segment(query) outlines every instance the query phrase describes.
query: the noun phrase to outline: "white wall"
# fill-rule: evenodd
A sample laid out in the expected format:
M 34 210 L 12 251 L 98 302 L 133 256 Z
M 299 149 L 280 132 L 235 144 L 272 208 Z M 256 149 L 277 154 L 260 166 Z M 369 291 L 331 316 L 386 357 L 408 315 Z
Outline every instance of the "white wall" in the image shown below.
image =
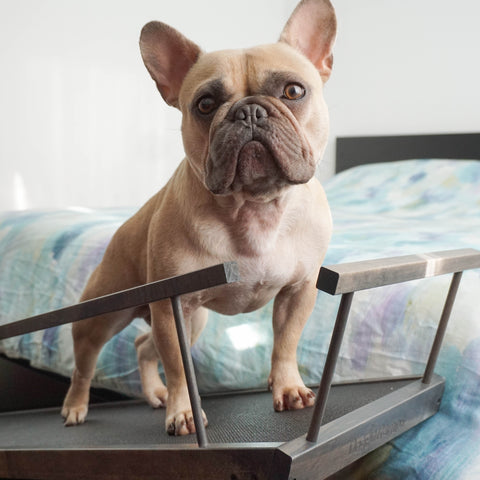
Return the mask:
M 141 61 L 138 46 L 138 35 L 143 24 L 152 19 L 167 21 L 208 50 L 265 43 L 276 39 L 297 0 L 211 0 L 204 2 L 193 0 L 100 0 L 0 0 L 0 210 L 38 207 L 134 205 L 142 203 L 164 183 L 183 155 L 179 135 L 180 118 L 176 111 L 164 105 Z M 331 114 L 331 141 L 319 174 L 325 179 L 333 172 L 333 138 L 338 135 L 479 131 L 480 125 L 479 64 L 478 60 L 480 4 L 475 0 L 333 0 L 339 19 L 339 34 L 336 46 L 334 74 L 325 88 Z
M 333 75 L 326 87 L 326 95 L 330 110 L 332 139 L 326 153 L 323 175 L 333 173 L 334 149 L 333 137 L 352 135 L 480 132 L 480 30 L 478 22 L 480 15 L 480 2 L 473 0 L 358 0 L 332 0 L 336 8 L 339 23 Z
M 159 19 L 173 25 L 207 50 L 269 42 L 277 39 L 289 9 L 283 1 L 270 2 L 244 0 L 240 3 L 222 0 L 210 0 L 206 3 L 193 0 L 135 0 L 0 0 L 0 210 L 35 207 L 80 205 L 85 206 L 130 205 L 141 204 L 161 187 L 183 156 L 179 132 L 180 118 L 177 112 L 163 103 L 141 60 L 138 44 L 140 29 L 148 20 Z M 250 22 L 252 10 L 258 12 Z

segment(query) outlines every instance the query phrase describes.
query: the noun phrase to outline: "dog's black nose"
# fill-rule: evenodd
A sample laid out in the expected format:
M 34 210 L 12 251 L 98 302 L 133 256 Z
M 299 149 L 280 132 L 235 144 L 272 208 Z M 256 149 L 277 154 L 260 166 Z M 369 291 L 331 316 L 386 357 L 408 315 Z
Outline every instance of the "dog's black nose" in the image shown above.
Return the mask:
M 268 117 L 268 113 L 266 109 L 262 106 L 258 104 L 252 103 L 250 104 L 242 104 L 238 106 L 234 112 L 233 117 L 235 121 L 239 121 L 245 124 L 245 126 L 251 126 L 260 125 L 264 124 Z

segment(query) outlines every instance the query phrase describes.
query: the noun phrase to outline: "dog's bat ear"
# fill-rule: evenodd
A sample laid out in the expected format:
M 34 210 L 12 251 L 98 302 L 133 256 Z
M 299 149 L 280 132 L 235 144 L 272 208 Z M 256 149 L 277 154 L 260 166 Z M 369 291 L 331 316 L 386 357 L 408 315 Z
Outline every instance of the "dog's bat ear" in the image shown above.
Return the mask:
M 142 30 L 140 38 L 140 48 L 142 57 L 146 67 L 165 101 L 170 105 L 179 108 L 178 99 L 180 88 L 187 73 L 198 58 L 201 53 L 201 49 L 194 43 L 188 39 L 175 29 L 161 22 L 153 21 L 145 25 Z
M 333 64 L 333 56 L 332 51 L 336 33 L 336 18 L 334 9 L 329 0 L 302 0 L 297 6 L 289 19 L 282 32 L 279 41 L 287 43 L 301 52 L 313 63 L 318 70 L 324 82 L 328 79 L 331 73 Z

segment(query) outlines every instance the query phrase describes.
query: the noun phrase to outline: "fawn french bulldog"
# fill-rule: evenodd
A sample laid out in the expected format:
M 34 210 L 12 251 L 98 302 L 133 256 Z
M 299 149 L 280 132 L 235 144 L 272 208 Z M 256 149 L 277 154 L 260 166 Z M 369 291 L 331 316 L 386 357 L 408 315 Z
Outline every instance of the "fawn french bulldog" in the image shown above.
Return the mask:
M 207 319 L 207 308 L 229 315 L 256 310 L 274 298 L 273 325 L 274 343 L 268 383 L 272 391 L 274 410 L 298 409 L 314 405 L 314 394 L 303 383 L 297 367 L 296 349 L 303 328 L 313 308 L 316 296 L 315 281 L 331 235 L 331 219 L 325 193 L 313 174 L 326 146 L 329 126 L 328 113 L 322 92 L 333 66 L 332 47 L 336 31 L 336 17 L 329 0 L 303 0 L 294 11 L 283 30 L 278 43 L 246 49 L 206 53 L 176 30 L 160 22 L 149 22 L 142 30 L 140 44 L 143 60 L 165 101 L 182 112 L 182 135 L 186 156 L 168 183 L 116 232 L 107 248 L 102 261 L 91 276 L 82 296 L 83 300 L 231 260 L 238 262 L 241 281 L 183 296 L 182 305 L 192 344 L 199 335 Z M 166 428 L 169 434 L 184 435 L 195 431 L 170 302 L 160 301 L 144 307 L 93 318 L 73 325 L 75 367 L 62 411 L 66 426 L 83 423 L 87 415 L 90 385 L 99 353 L 103 345 L 135 317 L 142 317 L 151 323 L 151 332 L 135 340 L 144 394 L 152 407 L 166 406 Z M 158 359 L 163 363 L 168 389 L 158 375 Z

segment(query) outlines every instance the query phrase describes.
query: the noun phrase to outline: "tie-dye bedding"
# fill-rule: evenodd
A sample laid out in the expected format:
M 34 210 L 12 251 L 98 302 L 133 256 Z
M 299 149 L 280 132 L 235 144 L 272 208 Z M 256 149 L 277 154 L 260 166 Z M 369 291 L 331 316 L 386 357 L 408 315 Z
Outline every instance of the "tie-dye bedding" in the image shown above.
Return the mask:
M 325 263 L 332 264 L 388 256 L 463 248 L 480 248 L 480 161 L 410 160 L 399 162 L 360 166 L 337 175 L 325 185 L 334 220 L 334 233 Z M 437 370 L 447 378 L 447 386 L 440 412 L 431 419 L 374 453 L 351 473 L 352 478 L 391 479 L 480 479 L 480 271 L 474 270 L 464 274 Z M 131 208 L 97 210 L 83 209 L 0 213 L 0 324 L 75 303 L 90 273 L 98 263 L 111 236 L 121 223 L 135 211 Z M 446 276 L 356 293 L 336 373 L 338 380 L 418 373 L 422 371 L 439 317 L 450 278 Z M 261 310 L 247 315 L 228 317 L 212 313 L 206 329 L 192 350 L 201 391 L 206 392 L 266 387 L 272 342 L 271 319 L 272 303 Z M 28 359 L 33 366 L 69 376 L 73 365 L 70 325 L 0 341 L 0 352 L 10 357 Z M 136 320 L 106 345 L 99 360 L 94 384 L 136 396 L 141 394 L 133 339 L 148 328 L 142 320 Z M 298 361 L 305 381 L 313 385 L 319 382 L 339 299 L 321 292 L 298 348 Z M 380 460 L 385 460 L 381 467 L 373 468 Z

